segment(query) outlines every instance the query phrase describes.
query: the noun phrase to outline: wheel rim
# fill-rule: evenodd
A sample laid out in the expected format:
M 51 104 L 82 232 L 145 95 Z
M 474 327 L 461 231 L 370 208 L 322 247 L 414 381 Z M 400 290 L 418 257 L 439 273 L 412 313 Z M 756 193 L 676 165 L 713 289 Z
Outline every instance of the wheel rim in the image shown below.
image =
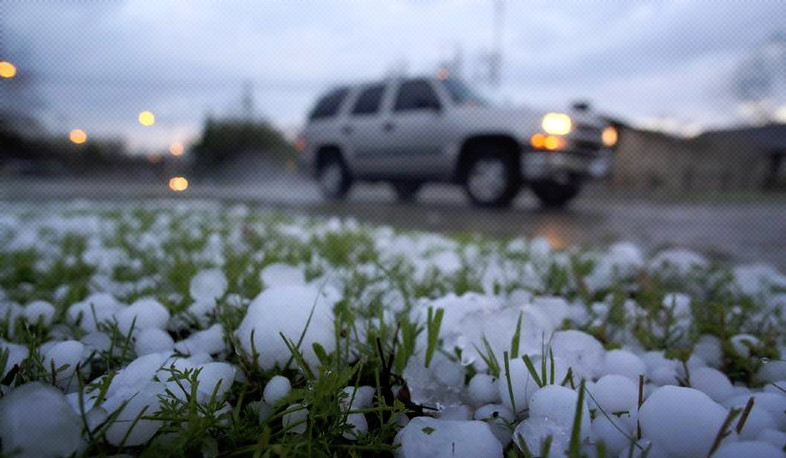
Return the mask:
M 335 195 L 339 194 L 343 181 L 343 170 L 340 164 L 333 162 L 323 168 L 320 175 L 320 184 L 323 190 L 330 195 Z
M 492 202 L 500 198 L 503 194 L 507 186 L 508 175 L 505 164 L 500 160 L 496 159 L 486 158 L 475 162 L 469 172 L 467 184 L 470 192 L 475 199 L 482 202 Z

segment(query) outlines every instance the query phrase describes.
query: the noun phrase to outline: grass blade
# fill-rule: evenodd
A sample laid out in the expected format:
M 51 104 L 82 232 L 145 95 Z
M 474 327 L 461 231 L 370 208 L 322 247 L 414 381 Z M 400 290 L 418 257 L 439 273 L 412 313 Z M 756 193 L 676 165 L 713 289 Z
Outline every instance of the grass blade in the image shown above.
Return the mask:
M 594 397 L 590 391 L 585 388 L 585 392 L 593 401 L 597 405 L 598 409 L 601 413 L 617 431 L 629 440 L 631 447 L 635 446 L 637 448 L 644 450 L 637 442 L 636 438 L 629 434 L 624 431 L 618 424 L 614 422 L 612 418 L 600 405 Z M 606 456 L 601 454 L 597 456 Z
M 741 434 L 742 431 L 750 413 L 754 405 L 755 399 L 752 395 L 746 404 L 742 413 L 739 421 L 736 427 L 736 431 L 738 435 Z
M 508 395 L 509 395 L 514 415 L 515 415 L 517 411 L 515 401 L 512 384 L 510 369 L 509 360 L 509 356 L 507 352 L 504 352 L 503 356 L 504 358 L 504 362 L 506 379 L 508 390 Z
M 712 456 L 717 450 L 720 446 L 722 442 L 731 432 L 730 427 L 736 417 L 739 416 L 743 409 L 736 408 L 732 408 L 729 412 L 714 440 L 711 448 L 708 454 L 708 457 Z
M 548 435 L 541 443 L 540 453 L 539 457 L 548 457 L 550 454 L 550 452 L 553 440 L 553 436 L 552 435 Z
M 520 345 L 521 328 L 523 316 L 523 312 L 520 312 L 517 322 L 516 329 L 511 342 L 511 358 L 514 359 L 518 358 L 519 347 Z
M 438 343 L 438 338 L 442 320 L 444 313 L 444 309 L 438 308 L 435 313 L 433 309 L 429 306 L 427 320 L 427 346 L 425 358 L 425 367 L 428 368 L 432 359 Z
M 583 412 L 585 393 L 585 380 L 582 379 L 579 386 L 577 403 L 568 451 L 568 456 L 576 458 L 581 458 L 581 427 Z
M 302 353 L 296 345 L 292 342 L 281 332 L 279 334 L 285 343 L 289 350 L 291 354 L 290 362 L 293 359 L 309 380 L 315 380 L 316 376 L 308 365 L 304 358 Z
M 530 375 L 538 386 L 539 387 L 543 387 L 544 385 L 533 364 L 529 356 L 527 355 L 523 355 L 522 358 L 530 374 Z
M 550 376 L 549 380 L 552 382 L 549 383 L 554 384 L 556 382 L 555 369 L 555 363 L 554 358 L 553 351 L 550 347 L 549 349 L 550 371 Z M 549 382 L 546 382 L 547 385 Z
M 485 349 L 485 353 L 479 349 L 474 343 L 473 345 L 475 349 L 486 364 L 488 366 L 489 370 L 494 377 L 499 378 L 501 373 L 501 369 L 499 365 L 499 362 L 493 350 L 486 337 L 482 337 L 482 341 Z

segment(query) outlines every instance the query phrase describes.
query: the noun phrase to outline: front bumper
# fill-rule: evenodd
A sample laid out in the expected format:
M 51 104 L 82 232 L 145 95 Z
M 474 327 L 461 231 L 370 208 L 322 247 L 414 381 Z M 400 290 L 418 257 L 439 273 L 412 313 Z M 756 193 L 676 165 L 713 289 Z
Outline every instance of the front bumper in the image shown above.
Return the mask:
M 611 170 L 611 150 L 603 150 L 595 152 L 561 151 L 535 151 L 529 150 L 521 153 L 520 163 L 523 179 L 527 181 L 549 180 L 550 179 L 563 180 L 574 177 L 598 179 L 608 176 Z

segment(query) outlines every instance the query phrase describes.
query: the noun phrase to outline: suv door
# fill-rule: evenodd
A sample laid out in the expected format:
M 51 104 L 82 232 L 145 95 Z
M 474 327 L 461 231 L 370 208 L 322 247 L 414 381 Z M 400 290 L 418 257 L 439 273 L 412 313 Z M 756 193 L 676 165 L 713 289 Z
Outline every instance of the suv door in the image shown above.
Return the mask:
M 446 105 L 440 98 L 439 93 L 430 80 L 423 78 L 400 81 L 391 108 L 386 114 L 383 129 L 382 139 L 388 151 L 389 161 L 387 175 L 407 179 L 422 179 L 437 178 L 444 174 L 445 158 L 445 146 L 450 142 L 448 119 L 445 115 Z
M 379 83 L 360 87 L 349 109 L 347 116 L 343 121 L 340 129 L 344 144 L 348 146 L 355 174 L 362 177 L 373 175 L 385 167 L 384 161 L 385 155 L 385 145 L 381 140 L 383 125 L 381 113 L 386 94 L 389 92 L 385 83 Z

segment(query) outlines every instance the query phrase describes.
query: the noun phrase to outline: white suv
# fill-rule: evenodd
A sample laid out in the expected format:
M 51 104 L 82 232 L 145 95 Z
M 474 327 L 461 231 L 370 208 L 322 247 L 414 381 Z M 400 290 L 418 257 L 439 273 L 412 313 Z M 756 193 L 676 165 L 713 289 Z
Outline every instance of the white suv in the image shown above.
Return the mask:
M 498 107 L 491 105 L 456 78 L 399 78 L 333 89 L 321 97 L 309 115 L 307 124 L 297 142 L 304 163 L 317 179 L 325 195 L 332 199 L 343 199 L 354 181 L 386 181 L 393 184 L 401 200 L 412 200 L 422 184 L 428 182 L 449 182 L 462 184 L 473 203 L 482 206 L 498 207 L 510 204 L 523 184 L 528 184 L 544 206 L 562 206 L 576 196 L 584 179 L 606 175 L 610 167 L 611 148 L 616 142 L 617 132 L 597 117 L 579 109 L 570 114 Z

